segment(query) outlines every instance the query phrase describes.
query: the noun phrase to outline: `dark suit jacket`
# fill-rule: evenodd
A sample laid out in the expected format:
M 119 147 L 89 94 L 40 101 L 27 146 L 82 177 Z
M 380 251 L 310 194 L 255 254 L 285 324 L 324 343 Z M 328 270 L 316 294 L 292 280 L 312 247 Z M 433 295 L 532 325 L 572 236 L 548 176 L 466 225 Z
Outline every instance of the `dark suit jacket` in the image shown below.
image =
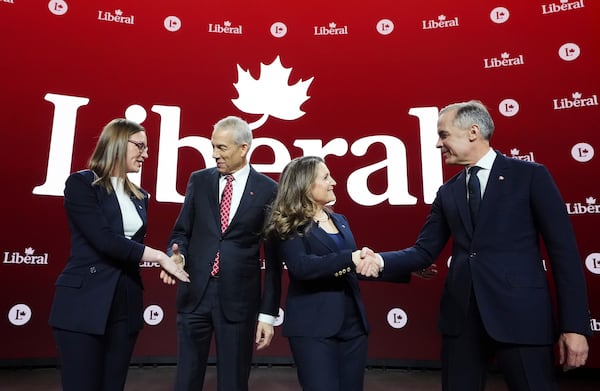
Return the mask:
M 457 335 L 462 329 L 472 290 L 475 294 L 482 320 L 487 332 L 497 341 L 520 344 L 551 344 L 557 336 L 553 314 L 551 294 L 540 247 L 540 234 L 543 239 L 551 264 L 551 270 L 557 291 L 558 325 L 560 332 L 574 332 L 586 335 L 590 334 L 588 305 L 584 275 L 573 229 L 558 189 L 546 168 L 539 164 L 508 158 L 497 152 L 481 205 L 475 230 L 473 230 L 468 211 L 464 170 L 440 187 L 429 216 L 414 246 L 404 250 L 382 254 L 386 263 L 403 262 L 405 266 L 417 269 L 432 263 L 442 250 L 451 235 L 453 239 L 452 259 L 440 305 L 440 328 L 443 334 Z
M 221 234 L 219 203 L 219 173 L 214 167 L 193 172 L 189 180 L 183 205 L 169 241 L 169 252 L 174 242 L 178 244 L 180 251 L 185 257 L 186 262 L 185 267 L 190 276 L 191 283 L 179 283 L 177 293 L 177 309 L 181 312 L 191 312 L 200 302 L 208 282 L 213 261 L 217 252 L 220 251 L 219 294 L 222 310 L 228 320 L 238 322 L 255 316 L 258 312 L 278 316 L 281 287 L 281 265 L 277 260 L 270 257 L 271 251 L 265 251 L 266 263 L 263 299 L 261 303 L 261 267 L 260 260 L 261 234 L 268 209 L 274 198 L 277 187 L 276 182 L 250 167 L 250 173 L 239 206 L 226 231 Z
M 50 314 L 49 324 L 54 327 L 74 331 L 93 334 L 103 334 L 106 326 L 116 288 L 120 278 L 127 289 L 127 314 L 130 331 L 140 330 L 143 326 L 142 293 L 142 282 L 139 270 L 139 264 L 145 247 L 142 243 L 146 230 L 148 195 L 143 191 L 144 199 L 131 198 L 144 224 L 131 240 L 124 236 L 121 210 L 115 193 L 108 194 L 101 186 L 91 186 L 95 177 L 93 171 L 85 170 L 70 175 L 66 182 L 64 203 L 68 219 L 71 236 L 71 253 L 66 266 L 57 279 L 55 295 Z
M 345 289 L 350 288 L 360 314 L 364 328 L 368 333 L 369 329 L 365 308 L 361 296 L 355 267 L 352 261 L 352 252 L 357 249 L 355 241 L 347 220 L 343 215 L 332 213 L 331 217 L 344 240 L 340 250 L 329 235 L 313 222 L 307 234 L 302 236 L 296 234 L 290 239 L 279 242 L 277 247 L 279 255 L 288 267 L 289 283 L 285 307 L 286 309 L 282 333 L 287 336 L 329 337 L 335 335 L 341 328 L 344 320 L 345 300 Z M 410 280 L 410 274 L 395 273 L 394 269 L 390 268 L 385 275 L 388 279 L 398 282 Z M 384 275 L 380 279 L 385 280 Z

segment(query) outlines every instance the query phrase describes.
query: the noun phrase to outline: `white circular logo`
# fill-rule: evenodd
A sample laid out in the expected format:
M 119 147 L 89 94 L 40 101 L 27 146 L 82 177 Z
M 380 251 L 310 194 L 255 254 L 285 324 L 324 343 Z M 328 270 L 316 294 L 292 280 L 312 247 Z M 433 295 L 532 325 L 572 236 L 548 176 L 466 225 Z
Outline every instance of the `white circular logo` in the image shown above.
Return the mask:
M 278 315 L 276 319 L 275 320 L 274 326 L 280 326 L 282 323 L 283 325 L 284 317 L 284 312 L 282 308 L 279 308 Z
M 388 312 L 387 317 L 388 324 L 393 328 L 398 329 L 402 328 L 406 325 L 408 320 L 407 315 L 405 311 L 399 308 L 393 308 Z
M 140 124 L 144 122 L 147 116 L 147 113 L 145 109 L 140 105 L 135 104 L 130 106 L 125 110 L 125 117 L 130 120 L 136 122 Z
M 392 33 L 394 29 L 394 24 L 391 20 L 387 19 L 382 19 L 377 23 L 376 28 L 379 34 L 384 35 L 388 35 Z
M 280 22 L 276 22 L 271 25 L 270 30 L 271 33 L 274 37 L 279 38 L 284 37 L 287 33 L 287 27 L 284 23 Z
M 145 310 L 143 315 L 145 322 L 149 325 L 154 326 L 162 322 L 164 315 L 163 309 L 157 305 L 149 305 Z
M 590 144 L 586 143 L 578 143 L 573 146 L 571 150 L 571 154 L 574 160 L 581 162 L 587 162 L 591 160 L 594 156 L 594 148 Z
M 67 3 L 63 0 L 52 0 L 48 3 L 48 7 L 51 13 L 55 15 L 63 15 L 68 11 L 68 7 Z
M 490 13 L 490 18 L 492 22 L 499 24 L 506 22 L 509 18 L 510 17 L 510 13 L 507 8 L 503 7 L 495 7 Z
M 580 54 L 580 49 L 578 45 L 574 43 L 565 43 L 559 48 L 558 53 L 561 59 L 565 61 L 572 61 L 578 58 Z
M 511 117 L 517 114 L 519 110 L 519 105 L 517 101 L 513 99 L 504 99 L 504 100 L 500 102 L 499 107 L 498 107 L 501 114 L 507 117 Z
M 9 310 L 8 314 L 8 318 L 11 323 L 16 326 L 20 326 L 24 325 L 29 322 L 31 318 L 32 312 L 30 307 L 24 304 L 16 304 Z
M 181 20 L 178 17 L 174 16 L 169 16 L 164 19 L 164 26 L 167 31 L 174 32 L 179 30 L 182 26 Z
M 588 270 L 593 273 L 596 274 L 600 274 L 600 253 L 592 253 L 587 256 L 585 260 L 585 264 Z

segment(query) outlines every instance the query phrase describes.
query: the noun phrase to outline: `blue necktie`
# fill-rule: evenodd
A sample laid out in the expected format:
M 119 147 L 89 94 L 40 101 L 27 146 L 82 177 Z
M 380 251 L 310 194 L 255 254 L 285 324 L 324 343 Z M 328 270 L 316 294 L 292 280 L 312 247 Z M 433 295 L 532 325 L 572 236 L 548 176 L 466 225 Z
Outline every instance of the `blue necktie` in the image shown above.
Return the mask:
M 479 180 L 477 176 L 477 172 L 482 168 L 477 166 L 474 166 L 468 169 L 469 175 L 468 185 L 469 201 L 469 208 L 471 216 L 472 225 L 475 227 L 481 201 L 481 189 Z

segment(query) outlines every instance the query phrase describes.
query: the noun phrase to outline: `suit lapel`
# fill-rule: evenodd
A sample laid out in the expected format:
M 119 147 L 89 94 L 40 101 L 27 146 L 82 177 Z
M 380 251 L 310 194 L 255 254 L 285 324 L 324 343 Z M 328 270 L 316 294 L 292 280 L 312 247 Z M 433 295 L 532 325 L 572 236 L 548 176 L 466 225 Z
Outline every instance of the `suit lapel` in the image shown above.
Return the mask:
M 470 213 L 468 209 L 468 205 L 466 183 L 466 176 L 464 168 L 456 179 L 452 185 L 452 192 L 454 196 L 454 200 L 457 206 L 458 211 L 461 219 L 465 227 L 467 227 L 466 231 L 472 234 L 473 226 L 471 220 Z
M 243 190 L 242 196 L 240 200 L 240 203 L 236 211 L 234 216 L 232 218 L 228 228 L 235 225 L 240 216 L 244 216 L 245 212 L 253 203 L 255 198 L 254 196 L 256 191 L 257 191 L 254 187 L 254 180 L 256 173 L 252 167 L 250 167 L 250 173 L 249 173 L 245 188 Z
M 101 186 L 95 186 L 97 195 L 102 209 L 107 216 L 112 217 L 107 219 L 110 223 L 112 230 L 124 236 L 123 217 L 117 197 L 115 190 L 109 193 Z
M 134 205 L 136 210 L 142 221 L 142 225 L 138 231 L 134 235 L 132 238 L 133 239 L 141 242 L 145 233 L 145 226 L 147 219 L 146 198 L 140 199 L 132 196 L 131 199 Z
M 210 179 L 209 189 L 213 189 L 212 191 L 208 191 L 208 203 L 210 208 L 210 212 L 217 227 L 217 231 L 221 231 L 220 222 L 220 217 L 219 186 L 219 182 L 220 176 L 219 172 L 215 168 L 212 172 Z M 204 189 L 198 189 L 198 191 L 202 191 Z
M 490 172 L 483 197 L 481 202 L 479 214 L 479 223 L 489 218 L 496 205 L 498 205 L 500 199 L 504 193 L 503 189 L 506 179 L 510 177 L 509 168 L 507 158 L 500 153 L 497 152 L 497 156 Z M 478 224 L 477 227 L 483 226 L 485 224 Z
M 323 245 L 330 251 L 335 251 L 336 247 L 334 242 L 324 230 L 320 229 L 317 223 L 311 223 L 311 227 L 309 233 L 314 239 L 318 241 Z
M 310 231 L 314 238 L 319 241 L 324 245 L 331 251 L 337 251 L 339 250 L 333 239 L 331 238 L 329 234 L 322 229 L 321 230 L 315 222 Z M 344 240 L 344 244 L 348 247 L 354 247 L 350 242 L 352 237 L 348 227 L 336 214 L 331 214 L 330 216 L 341 235 Z

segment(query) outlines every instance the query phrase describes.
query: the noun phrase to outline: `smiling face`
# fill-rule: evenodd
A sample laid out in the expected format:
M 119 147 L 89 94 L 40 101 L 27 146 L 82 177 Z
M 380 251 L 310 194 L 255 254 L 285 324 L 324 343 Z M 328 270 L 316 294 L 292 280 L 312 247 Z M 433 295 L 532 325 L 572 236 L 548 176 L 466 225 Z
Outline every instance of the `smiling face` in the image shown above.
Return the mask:
M 473 150 L 473 143 L 477 137 L 477 125 L 473 125 L 467 129 L 461 129 L 453 124 L 456 113 L 456 110 L 450 110 L 441 114 L 438 120 L 438 139 L 436 147 L 441 149 L 442 156 L 446 164 L 453 165 L 468 165 L 472 161 L 471 157 Z
M 246 164 L 246 159 L 249 147 L 247 143 L 237 144 L 234 139 L 233 132 L 227 128 L 216 128 L 212 135 L 211 140 L 213 148 L 213 157 L 216 161 L 218 172 L 223 175 L 231 174 L 243 168 Z
M 148 154 L 147 139 L 145 131 L 140 131 L 129 136 L 126 157 L 126 173 L 135 173 L 139 172 L 145 159 L 148 158 Z
M 327 204 L 336 200 L 336 197 L 333 190 L 336 182 L 331 175 L 327 166 L 323 163 L 318 163 L 316 171 L 316 177 L 312 186 L 310 194 L 314 202 L 321 207 L 325 206 Z

